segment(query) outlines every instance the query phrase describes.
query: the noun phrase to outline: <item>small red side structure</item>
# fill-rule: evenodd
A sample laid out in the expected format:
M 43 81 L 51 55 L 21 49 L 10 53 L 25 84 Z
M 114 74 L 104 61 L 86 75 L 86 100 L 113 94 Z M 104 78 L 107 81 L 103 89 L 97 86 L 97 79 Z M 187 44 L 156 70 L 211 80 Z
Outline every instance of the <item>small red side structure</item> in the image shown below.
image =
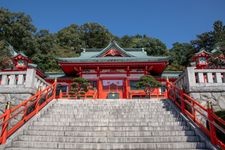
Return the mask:
M 193 59 L 193 60 L 196 64 L 196 68 L 199 69 L 203 69 L 208 67 L 209 63 L 208 62 L 209 57 L 210 58 L 212 54 L 208 52 L 204 51 L 206 50 L 202 50 L 200 51 L 194 55 L 192 59 Z

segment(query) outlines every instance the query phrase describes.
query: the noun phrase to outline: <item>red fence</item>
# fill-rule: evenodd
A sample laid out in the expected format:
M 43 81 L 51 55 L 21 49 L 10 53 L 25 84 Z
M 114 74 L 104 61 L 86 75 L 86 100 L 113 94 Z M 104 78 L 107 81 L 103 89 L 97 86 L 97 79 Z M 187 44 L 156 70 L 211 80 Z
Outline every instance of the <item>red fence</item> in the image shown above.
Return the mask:
M 18 129 L 23 125 L 32 117 L 36 114 L 45 106 L 52 100 L 55 98 L 56 88 L 56 82 L 54 83 L 43 90 L 38 90 L 36 94 L 32 96 L 28 99 L 24 101 L 20 104 L 14 107 L 10 108 L 9 104 L 6 109 L 5 113 L 0 116 L 0 124 L 1 128 L 0 133 L 1 131 L 0 142 L 2 144 L 4 144 L 9 136 L 11 135 Z
M 57 93 L 56 97 L 59 98 L 74 99 L 96 99 L 97 97 L 97 91 L 91 90 L 90 89 L 87 93 L 81 94 L 72 94 L 68 92 L 62 92 L 61 90 Z
M 225 121 L 223 120 L 219 117 L 213 112 L 212 107 L 209 102 L 207 108 L 203 106 L 191 97 L 183 92 L 184 91 L 180 89 L 176 87 L 176 86 L 169 82 L 167 82 L 167 90 L 168 98 L 180 109 L 182 113 L 188 117 L 194 122 L 195 122 L 198 127 L 209 137 L 212 143 L 213 144 L 221 148 L 221 149 L 225 149 L 225 143 L 224 139 L 221 138 L 225 136 Z

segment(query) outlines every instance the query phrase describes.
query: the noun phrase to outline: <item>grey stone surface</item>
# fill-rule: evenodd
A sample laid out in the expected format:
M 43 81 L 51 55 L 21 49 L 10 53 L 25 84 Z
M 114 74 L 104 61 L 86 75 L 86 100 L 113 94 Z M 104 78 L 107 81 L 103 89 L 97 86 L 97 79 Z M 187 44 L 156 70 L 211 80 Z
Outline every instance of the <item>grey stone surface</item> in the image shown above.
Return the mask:
M 44 114 L 25 128 L 6 148 L 6 150 L 21 149 L 28 149 L 32 150 L 39 149 L 115 149 L 202 149 L 200 148 L 207 149 L 205 141 L 204 143 L 189 126 L 171 106 L 166 100 L 162 101 L 146 100 L 106 100 L 102 101 L 90 100 L 79 100 L 73 101 L 63 100 L 59 100 L 46 110 Z
M 190 96 L 198 100 L 200 100 L 200 93 L 190 93 Z
M 211 95 L 212 93 L 212 97 L 214 100 L 218 100 L 221 95 L 221 92 L 212 92 Z
M 6 101 L 10 101 L 12 106 L 15 106 L 19 104 L 23 101 L 29 98 L 32 94 L 0 94 L 0 109 L 1 113 L 4 112 L 6 103 L 8 102 Z
M 225 83 L 223 83 L 222 76 L 225 72 L 225 70 L 223 69 L 198 69 L 194 67 L 187 67 L 183 74 L 178 79 L 175 83 L 178 87 L 186 87 L 185 90 L 189 95 L 201 103 L 203 103 L 206 101 L 210 101 L 213 103 L 213 107 L 215 111 L 216 111 L 220 110 L 224 108 L 223 105 L 223 101 L 218 99 L 222 96 L 225 96 Z
M 220 96 L 218 99 L 218 103 L 220 108 L 223 110 L 225 110 L 225 96 Z

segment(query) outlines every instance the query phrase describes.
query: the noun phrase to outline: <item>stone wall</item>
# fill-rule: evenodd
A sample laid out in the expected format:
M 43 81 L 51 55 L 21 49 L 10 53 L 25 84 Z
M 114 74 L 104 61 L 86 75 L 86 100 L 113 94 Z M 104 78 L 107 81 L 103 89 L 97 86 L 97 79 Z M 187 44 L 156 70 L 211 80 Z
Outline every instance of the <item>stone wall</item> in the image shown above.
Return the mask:
M 4 111 L 5 107 L 7 101 L 9 101 L 13 104 L 11 105 L 17 105 L 23 101 L 27 99 L 35 93 L 37 92 L 38 88 L 44 89 L 44 88 L 48 86 L 48 83 L 43 79 L 38 76 L 35 69 L 28 69 L 25 71 L 16 71 L 4 72 L 0 72 L 0 114 Z
M 19 104 L 23 101 L 27 99 L 32 96 L 31 92 L 30 94 L 0 94 L 0 114 L 2 114 L 4 112 L 5 108 L 6 102 L 9 101 L 11 102 L 12 106 L 15 106 Z
M 188 67 L 185 71 L 175 83 L 179 88 L 181 88 L 192 97 L 200 102 L 201 104 L 206 105 L 207 101 L 211 101 L 213 105 L 214 110 L 216 111 L 221 110 L 225 110 L 225 69 L 197 69 L 194 67 Z

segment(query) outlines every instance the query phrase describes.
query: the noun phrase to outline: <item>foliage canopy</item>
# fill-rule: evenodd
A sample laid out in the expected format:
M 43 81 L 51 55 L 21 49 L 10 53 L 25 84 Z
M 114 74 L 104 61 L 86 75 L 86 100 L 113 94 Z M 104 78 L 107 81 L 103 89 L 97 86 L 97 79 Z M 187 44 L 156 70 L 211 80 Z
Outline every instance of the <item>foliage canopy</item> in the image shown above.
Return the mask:
M 208 51 L 215 49 L 219 49 L 225 55 L 225 27 L 222 21 L 218 20 L 213 23 L 213 31 L 207 31 L 198 35 L 189 43 L 174 43 L 172 48 L 168 49 L 164 43 L 160 40 L 146 35 L 125 35 L 121 38 L 114 35 L 104 26 L 96 22 L 85 23 L 82 25 L 72 24 L 62 29 L 55 33 L 51 33 L 45 29 L 37 30 L 35 26 L 33 25 L 31 17 L 21 12 L 11 12 L 5 8 L 0 8 L 0 41 L 4 40 L 11 44 L 17 51 L 22 51 L 36 63 L 43 71 L 58 71 L 60 70 L 54 58 L 57 57 L 74 57 L 79 56 L 82 48 L 104 48 L 108 44 L 110 40 L 117 40 L 122 47 L 139 48 L 144 48 L 148 55 L 160 56 L 159 55 L 171 57 L 170 64 L 167 70 L 181 70 L 190 63 L 190 59 L 194 54 L 196 52 L 203 48 Z M 8 54 L 7 49 L 1 50 L 0 63 Z M 3 53 L 7 55 L 2 55 Z M 0 64 L 1 66 L 5 64 Z

